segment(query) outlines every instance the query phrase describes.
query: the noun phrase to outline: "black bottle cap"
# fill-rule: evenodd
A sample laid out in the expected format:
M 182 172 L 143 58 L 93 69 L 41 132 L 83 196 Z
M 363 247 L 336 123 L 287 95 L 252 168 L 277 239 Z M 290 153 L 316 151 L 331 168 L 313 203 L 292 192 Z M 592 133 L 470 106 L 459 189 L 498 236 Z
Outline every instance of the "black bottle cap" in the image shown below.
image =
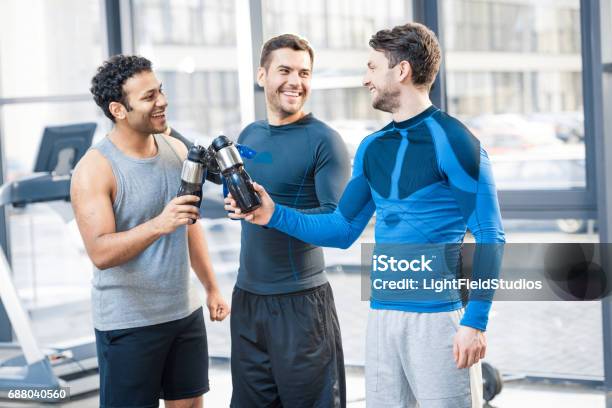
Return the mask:
M 232 143 L 226 136 L 222 135 L 221 135 L 216 138 L 213 141 L 211 145 L 214 149 L 216 151 L 218 151 L 228 146 L 232 145 Z
M 199 145 L 194 145 L 189 149 L 188 156 L 188 160 L 191 161 L 200 163 L 204 164 L 205 160 L 206 149 L 203 146 Z

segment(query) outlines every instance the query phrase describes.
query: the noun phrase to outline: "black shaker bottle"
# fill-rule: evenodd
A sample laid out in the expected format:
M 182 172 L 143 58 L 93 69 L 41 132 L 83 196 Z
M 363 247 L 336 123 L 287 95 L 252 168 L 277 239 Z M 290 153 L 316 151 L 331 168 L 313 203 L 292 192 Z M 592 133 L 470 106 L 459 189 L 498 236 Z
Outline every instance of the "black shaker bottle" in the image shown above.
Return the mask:
M 222 135 L 214 139 L 209 149 L 213 151 L 218 165 L 226 185 L 243 214 L 252 211 L 260 207 L 261 203 L 261 199 L 255 191 L 253 187 L 251 178 L 245 170 L 243 162 L 239 153 L 235 145 L 227 137 Z
M 195 195 L 201 199 L 197 202 L 192 204 L 199 208 L 200 208 L 202 197 L 202 187 L 207 169 L 205 161 L 206 154 L 206 150 L 203 146 L 197 145 L 193 145 L 189 150 L 187 158 L 183 163 L 181 175 L 181 183 L 178 191 L 177 196 L 190 195 Z

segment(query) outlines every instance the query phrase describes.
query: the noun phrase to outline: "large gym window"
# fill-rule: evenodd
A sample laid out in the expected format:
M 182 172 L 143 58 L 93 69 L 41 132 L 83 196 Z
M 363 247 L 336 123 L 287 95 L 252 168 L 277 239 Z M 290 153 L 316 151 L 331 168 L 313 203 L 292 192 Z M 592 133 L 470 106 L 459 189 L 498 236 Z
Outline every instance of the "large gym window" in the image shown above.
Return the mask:
M 582 98 L 579 0 L 553 3 L 460 0 L 443 2 L 443 40 L 446 60 L 447 110 L 461 119 L 480 140 L 491 157 L 498 187 L 503 190 L 557 190 L 584 189 L 586 185 L 583 105 Z
M 236 20 L 234 2 L 163 0 L 134 0 L 132 4 L 132 11 L 134 51 L 152 60 L 155 70 L 163 84 L 168 98 L 168 119 L 171 126 L 192 140 L 199 137 L 212 138 L 222 133 L 235 138 L 240 130 L 240 117 L 238 93 L 238 66 L 236 52 Z
M 31 172 L 39 141 L 45 126 L 72 122 L 95 121 L 105 122 L 101 113 L 93 103 L 89 91 L 89 82 L 104 55 L 102 23 L 99 0 L 63 0 L 55 2 L 40 0 L 8 0 L 0 2 L 0 131 L 4 140 L 7 172 L 4 177 L 9 178 Z M 99 127 L 99 133 L 103 132 L 104 127 Z

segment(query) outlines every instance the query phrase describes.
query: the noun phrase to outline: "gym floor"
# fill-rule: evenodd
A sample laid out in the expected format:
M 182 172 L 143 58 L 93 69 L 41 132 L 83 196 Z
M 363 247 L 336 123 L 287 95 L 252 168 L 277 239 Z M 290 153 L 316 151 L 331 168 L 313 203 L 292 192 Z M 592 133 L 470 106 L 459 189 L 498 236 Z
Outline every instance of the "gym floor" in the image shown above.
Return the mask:
M 505 408 L 541 408 L 545 407 L 564 408 L 586 407 L 593 408 L 606 406 L 603 392 L 576 387 L 514 383 L 504 384 L 504 390 L 491 403 L 490 407 Z M 205 395 L 205 407 L 228 407 L 231 394 L 231 380 L 228 363 L 217 363 L 211 365 L 210 375 L 211 381 L 211 391 Z M 365 393 L 363 387 L 363 370 L 349 369 L 347 373 L 348 408 L 365 408 Z M 94 393 L 76 398 L 67 403 L 42 405 L 46 407 L 87 408 L 98 407 L 98 394 Z M 7 408 L 21 408 L 40 407 L 42 404 L 0 401 L 0 407 Z M 164 403 L 160 401 L 160 407 Z

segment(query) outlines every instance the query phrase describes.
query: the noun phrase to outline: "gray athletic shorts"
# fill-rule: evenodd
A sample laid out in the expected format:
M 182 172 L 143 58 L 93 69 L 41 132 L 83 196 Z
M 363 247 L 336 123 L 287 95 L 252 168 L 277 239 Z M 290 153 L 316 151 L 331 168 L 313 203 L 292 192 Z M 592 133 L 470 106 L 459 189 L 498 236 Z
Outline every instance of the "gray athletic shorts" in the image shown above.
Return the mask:
M 480 362 L 467 369 L 457 369 L 453 356 L 453 338 L 459 326 L 459 322 L 463 314 L 463 309 L 449 312 L 423 313 L 370 309 L 368 318 L 365 368 L 366 376 L 366 405 L 370 408 L 412 407 L 429 408 L 482 408 L 482 376 Z

